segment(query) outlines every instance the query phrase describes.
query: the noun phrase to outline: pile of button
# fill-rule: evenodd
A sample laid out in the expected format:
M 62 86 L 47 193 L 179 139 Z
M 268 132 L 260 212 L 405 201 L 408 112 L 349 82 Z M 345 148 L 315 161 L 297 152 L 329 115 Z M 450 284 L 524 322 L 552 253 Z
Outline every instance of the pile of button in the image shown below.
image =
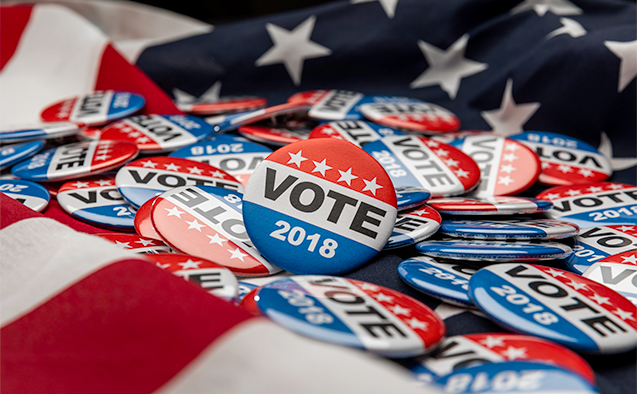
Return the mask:
M 0 152 L 0 191 L 37 211 L 43 211 L 52 197 L 74 218 L 111 231 L 98 235 L 125 249 L 147 254 L 148 261 L 209 291 L 303 335 L 397 359 L 420 380 L 444 386 L 448 392 L 540 392 L 557 391 L 596 392 L 593 371 L 577 353 L 616 354 L 637 348 L 637 186 L 604 181 L 612 175 L 609 159 L 584 142 L 556 133 L 533 131 L 507 137 L 490 132 L 461 131 L 458 117 L 440 106 L 405 97 L 373 96 L 341 90 L 315 90 L 292 95 L 286 104 L 269 107 L 262 97 L 223 97 L 214 102 L 177 102 L 184 114 L 136 114 L 144 108 L 144 98 L 132 92 L 101 91 L 61 101 L 42 110 L 42 124 L 0 131 Z M 517 334 L 476 334 L 445 338 L 445 322 L 424 303 L 390 288 L 341 277 L 370 262 L 382 251 L 398 249 L 411 256 L 399 264 L 396 275 L 414 289 L 448 303 L 479 311 L 500 326 Z M 551 187 L 532 198 L 519 195 L 537 183 Z M 250 280 L 279 273 L 258 286 Z

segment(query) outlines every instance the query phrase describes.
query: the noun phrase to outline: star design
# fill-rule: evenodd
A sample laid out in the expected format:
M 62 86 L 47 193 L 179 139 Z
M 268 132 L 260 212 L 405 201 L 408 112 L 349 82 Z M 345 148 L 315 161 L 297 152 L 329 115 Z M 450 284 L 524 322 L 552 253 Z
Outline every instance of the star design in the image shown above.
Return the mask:
M 154 241 L 151 239 L 144 239 L 140 238 L 137 242 L 136 240 L 135 243 L 139 243 L 143 245 L 142 246 L 146 247 L 154 244 Z
M 150 140 L 149 138 L 144 136 L 145 137 L 140 137 L 135 140 L 135 142 L 142 144 L 149 142 Z
M 516 104 L 512 95 L 512 79 L 508 79 L 506 83 L 505 89 L 500 108 L 487 111 L 482 111 L 481 115 L 492 128 L 494 130 L 506 135 L 510 135 L 519 133 L 523 131 L 523 126 L 534 114 L 540 107 L 540 103 L 535 102 L 522 104 Z
M 241 249 L 238 248 L 234 250 L 235 251 L 228 249 L 227 252 L 228 250 L 231 254 L 230 260 L 236 258 L 244 262 L 244 257 L 248 256 L 248 255 L 241 252 Z
M 89 183 L 87 182 L 78 181 L 72 184 L 72 185 L 79 189 L 85 187 L 89 187 Z
M 188 229 L 195 229 L 200 232 L 202 227 L 206 227 L 205 225 L 201 224 L 195 219 L 191 222 L 186 221 L 187 225 L 188 223 L 189 225 Z
M 214 170 L 216 171 L 211 171 L 211 175 L 215 178 L 224 178 L 224 173 L 218 170 Z
M 110 155 L 103 154 L 101 155 L 97 155 L 95 156 L 95 160 L 104 161 L 110 158 Z
M 459 178 L 467 178 L 469 173 L 469 172 L 463 170 L 463 169 L 460 168 L 453 173 Z
M 394 297 L 392 296 L 388 296 L 381 292 L 380 292 L 372 296 L 379 302 L 384 302 L 393 303 L 394 301 L 393 302 Z
M 519 145 L 515 143 L 511 142 L 507 142 L 506 144 L 505 142 L 504 150 L 514 152 L 518 149 L 519 149 Z
M 316 172 L 320 172 L 323 177 L 325 177 L 325 171 L 332 169 L 332 167 L 328 166 L 326 163 L 326 159 L 322 159 L 324 160 L 320 162 L 314 161 L 313 162 L 315 166 L 315 167 L 312 171 L 312 173 Z
M 550 163 L 543 161 L 541 163 L 541 169 L 547 169 L 551 167 L 551 163 Z
M 352 4 L 355 4 L 375 1 L 379 1 L 380 4 L 387 15 L 389 19 L 393 18 L 398 1 L 399 0 L 352 0 Z
M 613 150 L 611 141 L 607 134 L 602 130 L 600 140 L 600 144 L 598 148 L 599 152 L 606 156 L 610 160 L 613 170 L 622 170 L 627 169 L 633 167 L 637 165 L 637 158 L 626 157 L 618 158 L 613 156 Z
M 116 246 L 120 247 L 122 249 L 132 249 L 131 245 L 130 247 L 130 242 L 124 242 L 116 241 Z
M 214 236 L 206 235 L 209 239 L 210 239 L 209 244 L 213 244 L 213 243 L 223 246 L 223 242 L 227 241 L 219 237 L 219 234 L 215 234 Z
M 622 263 L 628 263 L 632 264 L 637 265 L 637 255 L 635 254 L 632 255 L 627 257 L 623 256 L 620 257 L 624 260 L 623 261 Z
M 508 174 L 512 173 L 510 172 L 517 170 L 511 164 L 507 164 L 500 167 L 500 171 L 502 172 L 506 172 Z
M 598 193 L 603 191 L 603 188 L 601 187 L 596 187 L 592 186 L 587 189 L 590 193 Z
M 190 259 L 189 258 L 186 262 L 182 263 L 178 263 L 182 268 L 183 270 L 190 269 L 199 269 L 199 265 L 203 263 L 200 261 L 194 261 Z
M 543 199 L 552 200 L 560 198 L 560 194 L 558 193 L 548 193 Z
M 586 178 L 587 178 L 593 175 L 593 172 L 591 170 L 587 169 L 579 169 L 581 170 L 577 172 L 582 175 Z
M 170 164 L 164 164 L 166 170 L 170 170 L 177 171 L 179 170 L 180 166 L 178 166 L 171 162 Z
M 412 213 L 420 216 L 429 214 L 429 212 L 423 209 L 422 210 L 414 211 L 412 211 Z
M 425 144 L 429 147 L 439 147 L 439 143 L 436 141 L 432 139 L 429 139 L 425 141 Z
M 407 308 L 404 308 L 397 304 L 396 303 L 393 307 L 387 308 L 395 315 L 403 315 L 408 316 L 411 314 L 411 310 Z
M 204 170 L 197 168 L 199 167 L 193 166 L 195 167 L 187 168 L 190 174 L 193 174 L 202 175 L 202 171 Z
M 564 173 L 568 173 L 572 172 L 572 167 L 563 164 L 558 166 L 558 170 Z
M 297 153 L 293 154 L 288 152 L 290 158 L 287 164 L 293 164 L 297 165 L 297 168 L 300 168 L 302 162 L 308 160 L 308 159 L 302 156 L 302 150 L 299 150 Z
M 526 348 L 516 348 L 512 346 L 509 346 L 506 350 L 501 352 L 501 354 L 505 356 L 509 361 L 514 360 L 520 358 L 525 358 L 527 357 L 526 352 Z
M 511 162 L 516 160 L 518 158 L 512 153 L 508 154 L 503 155 L 503 161 L 507 161 Z
M 445 163 L 448 167 L 457 167 L 459 163 L 459 162 L 455 160 L 450 158 L 451 159 L 446 160 Z
M 603 297 L 596 293 L 594 295 L 589 298 L 591 299 L 597 303 L 599 305 L 607 304 L 612 305 L 609 301 L 609 298 L 607 297 Z
M 157 163 L 152 162 L 151 160 L 147 160 L 147 161 L 141 163 L 144 168 L 156 168 Z
M 506 175 L 508 176 L 503 177 L 499 177 L 498 180 L 498 184 L 503 184 L 506 186 L 507 186 L 511 183 L 515 181 L 509 177 L 511 176 Z
M 170 263 L 162 264 L 158 263 L 160 262 L 156 262 L 156 266 L 160 268 L 165 269 L 169 268 L 171 264 Z
M 440 157 L 447 157 L 449 152 L 446 150 L 442 149 L 438 149 L 434 151 L 435 154 Z
M 576 21 L 572 19 L 563 17 L 559 20 L 563 27 L 556 29 L 551 32 L 545 37 L 547 40 L 559 35 L 566 34 L 570 35 L 573 38 L 581 37 L 587 34 L 586 30 L 581 24 Z
M 140 137 L 142 134 L 140 132 L 134 131 L 136 132 L 129 133 L 129 136 L 135 138 Z
M 623 310 L 619 308 L 618 308 L 614 311 L 611 312 L 618 316 L 623 320 L 635 320 L 634 316 L 633 318 L 633 313 L 626 311 Z
M 365 186 L 362 190 L 363 192 L 366 191 L 370 191 L 375 197 L 376 193 L 376 190 L 384 187 L 376 183 L 376 177 L 375 177 L 370 181 L 363 179 Z
M 571 282 L 565 284 L 576 290 L 580 290 L 585 289 L 583 290 L 588 290 L 587 286 L 584 284 L 571 280 Z
M 365 290 L 376 291 L 378 290 L 378 286 L 364 282 L 365 283 L 360 284 L 359 287 L 360 289 Z
M 623 91 L 628 84 L 637 76 L 637 56 L 634 55 L 637 53 L 637 40 L 634 41 L 624 42 L 604 41 L 604 45 L 614 54 L 620 59 L 620 66 L 618 86 L 618 92 Z
M 452 44 L 446 51 L 421 40 L 418 41 L 418 45 L 429 66 L 424 72 L 408 85 L 413 89 L 438 85 L 448 94 L 451 99 L 455 99 L 462 79 L 481 72 L 488 68 L 487 64 L 468 59 L 464 57 L 469 38 L 469 34 L 465 34 Z
M 580 190 L 570 189 L 564 193 L 567 194 L 572 197 L 581 194 L 581 192 Z
M 490 349 L 497 346 L 504 346 L 503 339 L 504 338 L 498 337 L 488 336 L 483 340 L 479 342 Z
M 177 207 L 176 206 L 171 209 L 165 208 L 164 209 L 169 212 L 167 215 L 168 216 L 176 216 L 180 219 L 180 215 L 185 213 L 186 212 L 179 211 Z
M 410 318 L 412 319 L 406 321 L 406 322 L 412 329 L 427 330 L 428 327 L 428 323 L 421 321 L 414 317 Z
M 217 81 L 209 88 L 202 94 L 197 98 L 194 96 L 180 90 L 181 89 L 173 88 L 173 93 L 175 100 L 178 104 L 190 104 L 196 102 L 215 103 L 219 101 L 220 94 L 220 90 L 222 85 L 222 81 Z
M 310 40 L 311 35 L 317 18 L 313 15 L 308 18 L 291 31 L 285 29 L 271 23 L 266 24 L 266 29 L 270 37 L 274 44 L 271 48 L 256 60 L 255 65 L 259 67 L 274 64 L 283 63 L 288 73 L 296 86 L 300 85 L 304 61 L 307 59 L 316 58 L 331 55 L 331 50 Z
M 357 179 L 358 177 L 352 174 L 352 169 L 351 167 L 346 171 L 344 172 L 340 170 L 338 170 L 340 174 L 340 178 L 336 181 L 338 182 L 342 182 L 341 181 L 345 182 L 350 186 L 351 186 L 351 182 L 353 179 Z
M 618 184 L 611 184 L 607 186 L 608 188 L 613 190 L 622 189 L 623 187 L 622 185 Z
M 112 185 L 112 180 L 102 179 L 95 181 L 99 186 L 108 186 Z
M 549 274 L 553 277 L 565 276 L 564 275 L 564 273 L 560 271 L 555 270 L 551 268 L 545 272 Z
M 525 0 L 512 9 L 510 13 L 515 14 L 532 9 L 540 16 L 544 16 L 549 11 L 556 15 L 578 15 L 582 14 L 583 10 L 568 0 Z

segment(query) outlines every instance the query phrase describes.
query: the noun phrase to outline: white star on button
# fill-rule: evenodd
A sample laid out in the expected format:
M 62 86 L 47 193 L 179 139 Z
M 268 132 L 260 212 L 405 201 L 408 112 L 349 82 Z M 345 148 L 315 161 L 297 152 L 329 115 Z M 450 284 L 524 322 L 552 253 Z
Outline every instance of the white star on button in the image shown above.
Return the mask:
M 230 260 L 236 258 L 242 261 L 243 263 L 245 257 L 249 255 L 242 253 L 240 249 L 238 247 L 235 251 L 228 249 L 228 250 L 231 254 Z
M 198 167 L 195 166 L 191 168 L 188 168 L 190 174 L 193 174 L 202 175 L 202 171 L 204 170 L 198 168 Z
M 166 170 L 172 170 L 177 171 L 179 170 L 180 166 L 175 165 L 174 163 L 171 163 L 167 165 L 166 164 L 164 165 Z
M 507 186 L 511 183 L 514 182 L 513 179 L 509 178 L 511 177 L 507 175 L 506 177 L 499 177 L 498 180 L 498 184 L 503 184 L 506 186 Z
M 320 162 L 314 161 L 313 162 L 315 166 L 314 170 L 312 170 L 312 173 L 316 172 L 320 172 L 323 177 L 325 177 L 325 173 L 328 169 L 329 170 L 333 168 L 329 166 L 326 163 L 326 159 L 322 159 L 324 160 Z
M 526 348 L 516 348 L 512 346 L 509 346 L 506 350 L 501 352 L 501 354 L 505 356 L 509 360 L 514 360 L 520 358 L 526 358 Z
M 614 311 L 611 312 L 615 314 L 618 316 L 623 320 L 635 320 L 634 316 L 633 318 L 633 313 L 626 311 L 623 310 L 619 308 L 618 308 Z
M 404 308 L 397 304 L 392 307 L 386 309 L 390 310 L 394 315 L 403 315 L 408 316 L 411 314 L 411 310 L 407 308 Z
M 516 104 L 512 95 L 512 79 L 508 79 L 506 83 L 505 89 L 500 108 L 487 111 L 482 111 L 481 115 L 494 131 L 497 131 L 505 135 L 510 135 L 519 133 L 523 131 L 523 126 L 533 115 L 540 108 L 540 103 L 535 102 L 522 104 Z
M 346 171 L 344 172 L 340 170 L 338 170 L 340 174 L 340 178 L 336 181 L 339 182 L 345 182 L 350 186 L 351 186 L 351 182 L 353 179 L 357 179 L 358 177 L 352 174 L 352 169 L 351 167 Z
M 224 178 L 224 174 L 220 171 L 218 170 L 213 171 L 215 172 L 211 171 L 211 175 L 215 178 Z
M 147 161 L 141 163 L 144 168 L 156 168 L 157 163 L 152 162 L 151 160 L 147 160 Z
M 622 260 L 623 258 L 623 263 L 629 263 L 637 265 L 637 255 L 635 254 L 632 255 L 627 257 L 621 256 Z
M 394 297 L 385 295 L 384 293 L 380 292 L 372 296 L 379 302 L 387 302 L 391 303 L 395 302 L 393 300 Z
M 363 193 L 365 191 L 370 191 L 375 197 L 376 191 L 376 190 L 382 188 L 382 186 L 377 184 L 376 181 L 377 177 L 375 177 L 370 181 L 363 179 L 363 182 L 364 180 L 366 186 L 362 189 Z
M 569 165 L 565 165 L 561 164 L 563 165 L 558 166 L 558 170 L 564 173 L 568 173 L 572 172 L 572 167 L 568 166 Z
M 579 171 L 579 175 L 580 174 L 586 178 L 587 178 L 593 175 L 593 172 L 591 170 L 587 169 L 580 169 Z
M 112 184 L 112 180 L 101 179 L 96 181 L 95 182 L 101 186 L 111 186 Z
M 512 162 L 516 160 L 518 158 L 512 153 L 508 154 L 503 155 L 503 161 L 507 161 Z
M 560 198 L 560 194 L 556 193 L 548 193 L 543 199 L 552 200 Z
M 413 329 L 426 330 L 428 326 L 428 323 L 421 321 L 414 317 L 409 320 L 405 322 Z
M 150 240 L 145 240 L 141 238 L 137 241 L 135 241 L 135 243 L 139 243 L 146 247 L 153 244 L 154 242 L 153 240 L 149 239 Z
M 446 160 L 445 163 L 448 167 L 457 167 L 459 163 L 459 162 L 455 160 L 450 158 L 451 159 Z
M 213 244 L 213 243 L 223 246 L 223 242 L 226 240 L 220 238 L 218 234 L 213 235 L 215 236 L 206 235 L 210 240 L 209 244 Z
M 589 298 L 591 299 L 597 303 L 599 305 L 607 304 L 612 305 L 609 301 L 609 298 L 607 297 L 603 297 L 596 293 L 594 295 Z
M 594 187 L 592 186 L 587 189 L 590 193 L 598 193 L 603 191 L 603 188 L 601 187 Z
M 513 171 L 517 170 L 511 164 L 507 164 L 500 167 L 500 171 L 505 172 L 509 174 Z
M 122 249 L 130 249 L 132 248 L 129 243 L 131 242 L 124 242 L 116 241 L 116 245 Z
M 293 154 L 288 152 L 290 159 L 287 163 L 288 164 L 295 164 L 299 168 L 301 167 L 301 163 L 306 160 L 308 159 L 302 156 L 302 150 L 299 150 L 297 153 Z
M 103 155 L 99 155 L 95 156 L 95 160 L 104 161 L 110 158 L 111 157 L 110 155 L 102 154 Z
M 367 283 L 363 283 L 359 285 L 360 289 L 365 290 L 376 291 L 378 290 L 378 286 Z
M 585 289 L 583 290 L 588 290 L 587 286 L 581 283 L 579 283 L 573 280 L 570 280 L 572 281 L 566 284 L 576 290 L 580 290 Z
M 545 271 L 553 277 L 565 276 L 564 275 L 564 273 L 560 271 L 555 270 L 551 268 L 551 269 Z
M 189 258 L 186 262 L 182 263 L 178 263 L 184 270 L 189 269 L 198 269 L 200 264 L 203 262 L 199 261 L 194 261 L 190 259 Z
M 496 337 L 488 336 L 483 340 L 479 342 L 490 349 L 496 346 L 504 346 L 503 340 L 504 339 L 500 337 Z
M 457 170 L 453 173 L 459 178 L 467 178 L 469 173 L 470 172 L 465 171 L 461 168 Z
M 169 212 L 167 215 L 168 216 L 176 216 L 180 219 L 180 215 L 185 213 L 186 212 L 179 211 L 177 207 L 176 206 L 171 209 L 165 208 L 164 209 Z
M 200 232 L 201 232 L 201 228 L 206 227 L 205 225 L 201 224 L 195 219 L 191 222 L 186 221 L 187 225 L 188 223 L 189 225 L 188 229 L 195 229 Z
M 79 189 L 79 188 L 88 187 L 89 187 L 89 183 L 88 182 L 84 182 L 78 181 L 72 184 L 72 185 Z
M 570 189 L 565 192 L 565 194 L 567 194 L 572 197 L 573 196 L 580 195 L 581 193 L 581 191 L 580 190 Z

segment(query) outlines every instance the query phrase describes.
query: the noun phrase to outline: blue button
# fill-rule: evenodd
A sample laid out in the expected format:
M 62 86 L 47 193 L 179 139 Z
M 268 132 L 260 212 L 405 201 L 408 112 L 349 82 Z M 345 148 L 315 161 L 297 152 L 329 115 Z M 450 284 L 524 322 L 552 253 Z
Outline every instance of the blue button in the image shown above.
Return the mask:
M 559 243 L 552 242 L 540 243 L 531 243 L 523 241 L 512 242 L 492 241 L 470 240 L 444 239 L 442 240 L 426 240 L 417 244 L 416 249 L 421 253 L 429 256 L 453 259 L 463 259 L 479 261 L 485 261 L 504 262 L 513 260 L 531 262 L 536 261 L 560 259 L 565 258 L 571 255 L 572 251 L 569 246 Z
M 498 221 L 494 220 L 443 220 L 439 233 L 455 237 L 460 237 L 476 239 L 539 239 L 543 240 L 568 238 L 577 235 L 580 227 L 571 223 L 549 219 L 537 219 L 531 220 L 519 219 Z
M 391 235 L 383 249 L 385 250 L 408 246 L 424 240 L 436 233 L 440 226 L 441 220 L 439 213 L 429 206 L 425 205 L 412 210 L 399 213 Z
M 36 183 L 19 179 L 0 179 L 0 192 L 18 201 L 27 207 L 39 212 L 43 211 L 49 203 L 50 199 L 50 193 L 42 186 Z
M 441 198 L 432 199 L 428 201 L 430 205 L 442 214 L 457 215 L 488 215 L 490 216 L 499 215 L 527 214 L 544 212 L 552 208 L 553 204 L 549 201 L 545 200 L 523 197 L 518 197 L 496 196 L 497 197 L 475 198 L 463 197 Z
M 637 251 L 637 225 L 612 225 L 610 226 L 601 226 L 582 229 L 579 234 L 574 240 L 574 244 L 572 248 L 574 252 L 565 262 L 571 270 L 581 274 L 593 264 L 613 256 L 632 251 Z M 633 264 L 637 264 L 636 262 L 629 258 L 626 263 Z
M 20 142 L 39 139 L 51 139 L 73 135 L 74 135 L 80 132 L 79 128 L 75 123 L 67 122 L 50 122 L 48 123 L 40 123 L 22 127 L 6 128 L 0 129 L 0 143 L 7 143 Z
M 0 147 L 0 170 L 7 168 L 19 162 L 32 156 L 38 152 L 44 147 L 45 143 L 44 141 L 34 141 Z
M 399 211 L 406 211 L 420 206 L 426 202 L 431 196 L 430 192 L 420 187 L 400 186 L 395 186 L 397 201 L 397 207 Z

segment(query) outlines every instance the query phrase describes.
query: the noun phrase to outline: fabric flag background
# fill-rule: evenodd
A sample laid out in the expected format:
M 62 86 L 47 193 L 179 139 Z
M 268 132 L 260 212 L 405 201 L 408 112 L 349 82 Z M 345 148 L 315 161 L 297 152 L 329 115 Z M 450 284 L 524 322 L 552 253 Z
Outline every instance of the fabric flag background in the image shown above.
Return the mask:
M 0 10 L 0 123 L 13 124 L 37 121 L 40 108 L 62 98 L 99 89 L 124 89 L 142 93 L 148 101 L 147 112 L 177 112 L 170 99 L 176 95 L 261 95 L 276 105 L 297 91 L 324 88 L 348 89 L 370 94 L 407 95 L 442 105 L 458 115 L 464 129 L 494 129 L 509 135 L 524 130 L 546 130 L 578 137 L 611 156 L 615 172 L 612 180 L 635 184 L 637 35 L 635 3 L 616 0 L 528 0 L 511 2 L 492 0 L 441 2 L 415 0 L 339 1 L 318 7 L 215 27 L 154 9 L 123 2 L 69 0 L 50 4 L 3 6 Z M 409 377 L 383 360 L 304 340 L 225 303 L 129 254 L 85 234 L 101 231 L 67 217 L 54 202 L 41 216 L 0 195 L 2 328 L 2 392 L 97 392 L 207 392 L 214 381 L 218 392 L 274 391 L 293 392 L 360 390 L 411 392 Z M 395 267 L 413 251 L 383 254 L 348 276 L 396 289 L 427 303 L 445 319 L 449 335 L 502 330 L 478 314 L 450 306 L 415 292 L 399 279 Z M 603 393 L 633 393 L 635 386 L 635 351 L 613 357 L 587 356 Z

